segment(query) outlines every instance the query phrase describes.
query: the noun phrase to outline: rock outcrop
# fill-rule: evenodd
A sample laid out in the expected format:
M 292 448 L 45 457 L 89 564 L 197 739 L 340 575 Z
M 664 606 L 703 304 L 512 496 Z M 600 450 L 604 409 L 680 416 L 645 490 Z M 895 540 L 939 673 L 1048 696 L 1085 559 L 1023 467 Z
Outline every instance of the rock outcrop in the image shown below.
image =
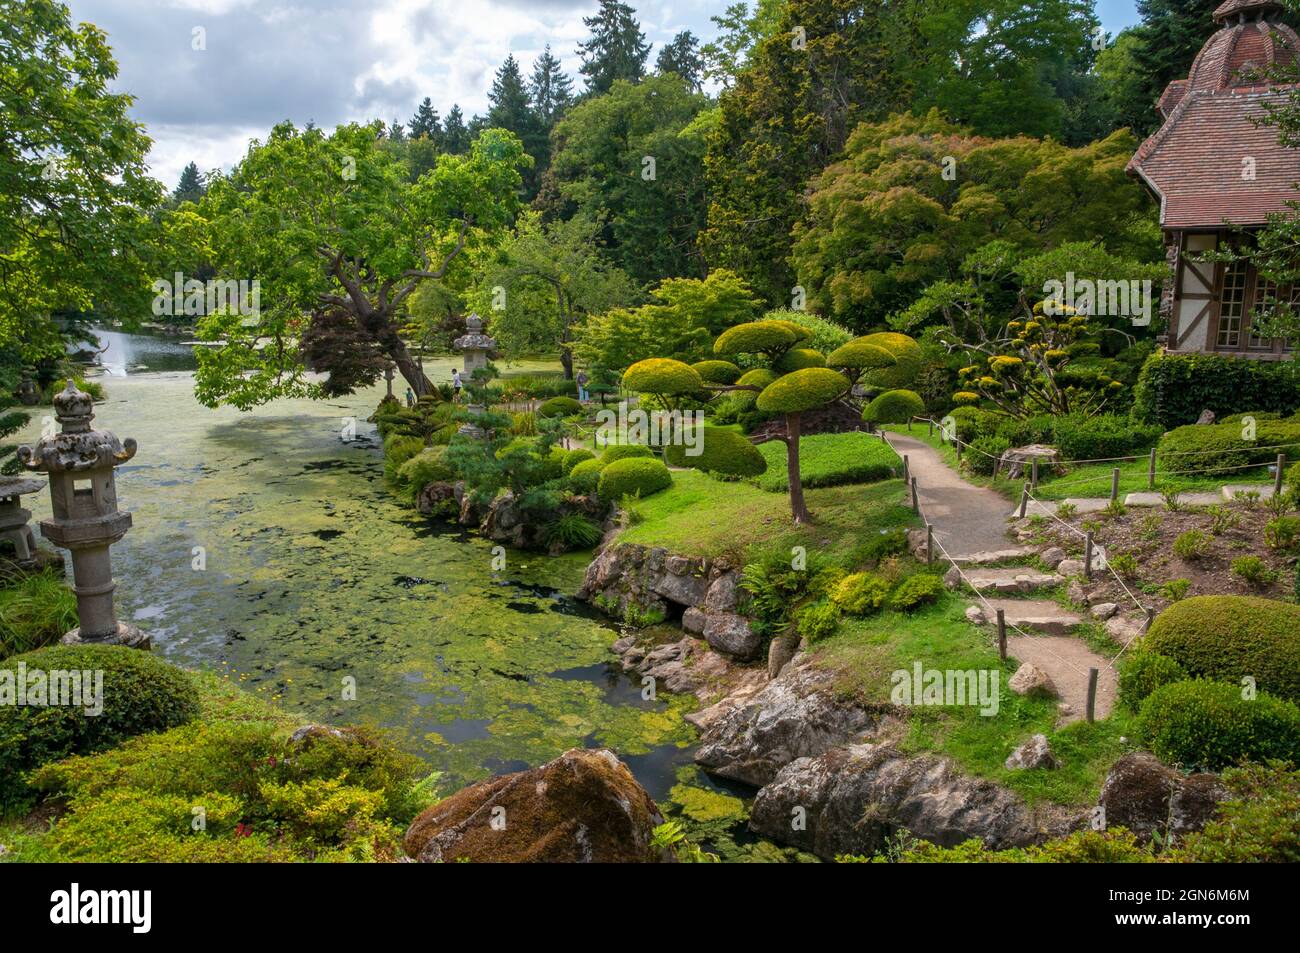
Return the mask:
M 861 744 L 833 748 L 818 757 L 792 760 L 758 793 L 751 811 L 751 828 L 759 834 L 796 846 L 829 860 L 839 854 L 871 854 L 881 851 L 900 829 L 942 846 L 953 846 L 974 837 L 994 849 L 1029 845 L 1066 833 L 1083 819 L 1065 812 L 1038 813 L 1028 808 L 1018 796 L 992 782 L 963 775 L 948 760 L 930 755 L 906 756 L 889 744 Z
M 490 779 L 470 786 L 418 815 L 404 834 L 403 845 L 408 856 L 423 862 L 564 862 L 568 863 L 651 862 L 672 859 L 650 845 L 653 829 L 664 821 L 653 801 L 620 760 L 607 749 L 573 749 L 540 767 Z
M 1156 831 L 1178 835 L 1199 830 L 1213 818 L 1219 803 L 1229 795 L 1217 774 L 1184 774 L 1162 763 L 1150 752 L 1134 752 L 1123 756 L 1113 764 L 1102 787 L 1099 798 L 1107 827 L 1122 826 L 1145 838 Z
M 830 749 L 860 740 L 866 732 L 876 729 L 889 709 L 868 710 L 836 696 L 829 674 L 798 658 L 786 665 L 782 674 L 736 705 L 724 711 L 701 729 L 701 743 L 694 760 L 715 775 L 760 787 L 772 781 L 784 766 L 799 758 L 816 757 Z

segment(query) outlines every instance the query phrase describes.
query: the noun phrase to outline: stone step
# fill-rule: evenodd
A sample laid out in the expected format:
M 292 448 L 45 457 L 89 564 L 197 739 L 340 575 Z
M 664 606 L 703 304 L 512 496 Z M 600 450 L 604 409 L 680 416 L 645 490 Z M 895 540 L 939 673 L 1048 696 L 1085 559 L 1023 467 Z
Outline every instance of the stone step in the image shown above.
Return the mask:
M 1065 502 L 1073 505 L 1077 514 L 1100 512 L 1108 506 L 1110 500 L 1102 498 L 1070 498 L 1063 501 L 1031 501 L 1026 508 L 1026 516 L 1055 516 L 1060 502 Z M 1015 518 L 1019 516 L 1018 506 L 1010 515 Z
M 1070 635 L 1073 629 L 1084 621 L 1081 616 L 1049 600 L 999 599 L 988 599 L 989 607 L 985 606 L 982 602 L 967 609 L 967 618 L 975 624 L 995 623 L 997 609 L 1002 609 L 1008 626 L 1014 625 L 1025 631 L 1060 636 Z
M 1251 491 L 1259 493 L 1261 500 L 1271 499 L 1274 494 L 1274 484 L 1226 484 L 1220 489 L 1224 498 L 1230 501 L 1242 493 Z
M 972 566 L 963 568 L 962 573 L 955 567 L 951 568 L 945 576 L 945 581 L 949 588 L 958 589 L 964 582 L 980 592 L 1017 593 L 1026 594 L 1040 589 L 1056 587 L 1064 582 L 1064 577 L 1026 567 L 990 567 Z
M 953 561 L 964 566 L 973 566 L 986 565 L 1031 558 L 1036 555 L 1037 550 L 1027 547 L 1014 547 L 1004 549 L 984 551 L 961 556 L 954 557 Z
M 1192 506 L 1206 506 L 1220 504 L 1224 498 L 1221 493 L 1213 492 L 1186 492 L 1179 495 L 1178 501 L 1181 505 Z M 1138 492 L 1128 494 L 1124 499 L 1125 506 L 1142 507 L 1159 507 L 1164 505 L 1164 498 L 1160 492 Z

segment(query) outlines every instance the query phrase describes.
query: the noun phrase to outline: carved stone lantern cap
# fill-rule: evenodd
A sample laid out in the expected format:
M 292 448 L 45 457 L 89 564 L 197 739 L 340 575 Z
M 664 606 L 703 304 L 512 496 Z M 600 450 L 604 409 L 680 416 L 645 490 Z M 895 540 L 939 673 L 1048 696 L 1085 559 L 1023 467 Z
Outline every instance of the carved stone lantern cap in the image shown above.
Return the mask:
M 129 438 L 123 442 L 110 432 L 91 429 L 90 422 L 94 418 L 92 398 L 75 387 L 70 379 L 66 388 L 53 398 L 56 417 L 62 427 L 61 433 L 41 439 L 35 447 L 24 446 L 18 447 L 17 456 L 27 470 L 50 473 L 91 470 L 120 465 L 133 457 L 138 449 L 135 440 Z
M 453 345 L 457 350 L 481 350 L 490 351 L 496 347 L 495 339 L 483 333 L 483 321 L 477 314 L 473 313 L 466 318 L 467 330 L 466 334 L 454 340 Z

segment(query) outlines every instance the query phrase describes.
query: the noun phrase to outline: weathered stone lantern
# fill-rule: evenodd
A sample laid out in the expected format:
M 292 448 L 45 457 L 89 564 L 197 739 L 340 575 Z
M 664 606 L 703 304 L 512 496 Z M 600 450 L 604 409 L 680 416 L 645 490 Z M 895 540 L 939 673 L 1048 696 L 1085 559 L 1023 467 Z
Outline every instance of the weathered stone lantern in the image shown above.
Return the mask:
M 131 513 L 118 511 L 114 468 L 131 459 L 137 450 L 135 440 L 120 441 L 110 432 L 91 429 L 93 400 L 69 380 L 66 388 L 53 399 L 56 417 L 63 429 L 58 434 L 43 439 L 34 447 L 20 446 L 17 457 L 28 470 L 48 473 L 53 515 L 40 523 L 42 535 L 56 546 L 70 550 L 80 625 L 62 637 L 65 643 L 89 642 L 119 644 L 147 648 L 150 640 L 141 630 L 116 620 L 113 599 L 115 584 L 112 577 L 109 547 L 123 537 L 132 524 Z
M 39 492 L 44 486 L 43 481 L 27 478 L 0 478 L 0 539 L 7 539 L 14 545 L 17 559 L 21 564 L 29 565 L 35 562 L 39 554 L 29 522 L 32 513 L 20 506 L 20 496 Z
M 483 322 L 477 314 L 472 313 L 466 318 L 467 333 L 453 341 L 453 346 L 463 354 L 464 365 L 463 378 L 466 385 L 473 380 L 474 372 L 487 366 L 489 353 L 497 346 L 493 338 L 483 333 Z M 486 436 L 485 432 L 471 421 L 467 421 L 457 432 L 471 436 L 480 437 Z M 471 415 L 482 414 L 485 410 L 484 405 L 471 403 L 467 409 Z

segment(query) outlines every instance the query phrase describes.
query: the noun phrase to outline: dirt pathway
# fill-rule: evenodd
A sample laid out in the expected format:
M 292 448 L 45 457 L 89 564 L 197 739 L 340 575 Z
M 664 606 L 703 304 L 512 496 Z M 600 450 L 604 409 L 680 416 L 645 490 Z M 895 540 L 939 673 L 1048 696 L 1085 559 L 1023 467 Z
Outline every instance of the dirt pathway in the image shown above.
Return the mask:
M 933 524 L 937 540 L 950 556 L 959 557 L 1008 548 L 1011 544 L 1006 535 L 1008 513 L 1012 507 L 996 492 L 970 484 L 946 464 L 938 452 L 919 439 L 892 432 L 887 439 L 898 453 L 907 455 L 911 475 L 917 479 L 918 497 L 923 515 Z M 1095 715 L 1100 719 L 1109 714 L 1115 697 L 1116 675 L 1106 659 L 1092 650 L 1081 639 L 1065 635 L 1008 634 L 1008 654 L 1022 663 L 1031 663 L 1050 676 L 1067 708 L 1062 713 L 1062 723 L 1079 720 L 1085 717 L 1088 669 L 1094 667 L 1099 670 Z

